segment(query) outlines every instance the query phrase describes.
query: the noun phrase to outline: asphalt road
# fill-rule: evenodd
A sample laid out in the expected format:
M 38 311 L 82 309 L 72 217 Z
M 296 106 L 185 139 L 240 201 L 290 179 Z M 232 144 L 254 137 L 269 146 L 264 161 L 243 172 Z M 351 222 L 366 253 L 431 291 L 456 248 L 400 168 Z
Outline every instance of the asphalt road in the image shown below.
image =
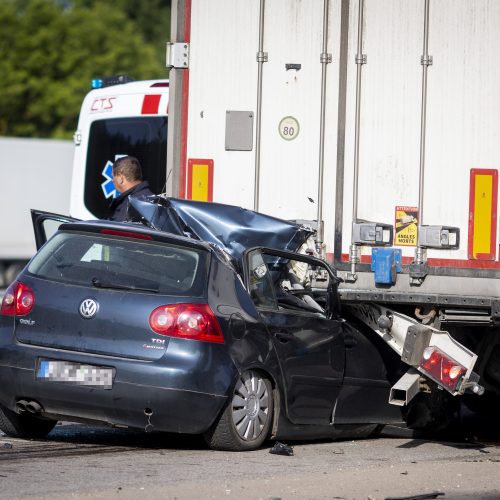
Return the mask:
M 374 500 L 390 498 L 500 499 L 500 440 L 499 421 L 466 414 L 452 434 L 437 436 L 418 436 L 404 429 L 388 428 L 379 438 L 353 441 L 292 443 L 294 456 L 277 456 L 269 453 L 270 445 L 253 452 L 235 453 L 208 451 L 201 438 L 110 429 L 71 424 L 58 425 L 46 440 L 28 441 L 0 436 L 0 498 L 81 499 L 241 499 L 367 499 Z
M 464 411 L 454 430 L 446 435 L 419 435 L 405 429 L 386 428 L 380 437 L 368 440 L 289 443 L 293 448 L 293 456 L 277 456 L 269 453 L 272 443 L 258 451 L 242 453 L 209 451 L 200 437 L 154 434 L 65 423 L 56 427 L 46 440 L 25 440 L 9 438 L 0 432 L 0 499 L 109 499 L 130 500 L 167 499 L 190 500 L 206 499 L 249 500 L 328 500 L 352 499 L 359 500 L 402 499 L 423 500 L 429 498 L 461 500 L 469 499 L 500 500 L 500 419 L 487 419 Z

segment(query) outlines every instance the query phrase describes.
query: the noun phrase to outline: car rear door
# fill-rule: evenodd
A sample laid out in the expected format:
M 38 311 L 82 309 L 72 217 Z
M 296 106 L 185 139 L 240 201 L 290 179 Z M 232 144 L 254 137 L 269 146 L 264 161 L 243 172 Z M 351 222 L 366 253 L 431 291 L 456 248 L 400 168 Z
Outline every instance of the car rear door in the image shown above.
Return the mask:
M 31 212 L 37 250 L 55 233 L 61 224 L 68 222 L 74 222 L 79 220 L 68 216 L 46 212 L 32 209 Z
M 246 254 L 246 277 L 248 289 L 271 336 L 281 366 L 288 416 L 293 423 L 307 423 L 330 424 L 334 407 L 342 385 L 345 361 L 345 349 L 343 337 L 343 322 L 331 312 L 332 291 L 324 290 L 322 307 L 314 303 L 310 287 L 295 283 L 291 283 L 290 290 L 286 290 L 293 275 L 304 276 L 303 270 L 310 271 L 312 262 L 316 265 L 322 261 L 302 255 L 283 252 L 254 249 Z M 334 280 L 326 266 L 322 265 L 315 272 Z M 303 300 L 306 295 L 312 300 L 307 301 Z

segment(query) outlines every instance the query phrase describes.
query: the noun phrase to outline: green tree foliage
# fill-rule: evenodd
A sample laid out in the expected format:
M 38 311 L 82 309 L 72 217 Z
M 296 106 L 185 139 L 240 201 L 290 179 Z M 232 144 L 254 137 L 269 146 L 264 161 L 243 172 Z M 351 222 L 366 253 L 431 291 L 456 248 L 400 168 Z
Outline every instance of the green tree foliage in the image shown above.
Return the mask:
M 134 11 L 133 4 L 140 5 L 142 1 L 118 0 L 112 2 L 75 0 L 0 0 L 0 131 L 0 135 L 63 138 L 70 138 L 76 127 L 78 112 L 83 98 L 88 91 L 91 79 L 98 76 L 126 73 L 136 79 L 164 78 L 167 74 L 164 64 L 164 43 L 168 38 L 168 32 L 161 43 L 158 39 L 161 33 L 161 28 L 148 26 L 148 12 L 141 9 Z M 166 1 L 149 0 L 152 16 L 149 20 L 151 25 L 169 26 L 169 18 L 160 22 L 153 16 L 169 15 L 168 8 L 159 9 Z M 143 33 L 143 26 L 149 28 Z
M 121 11 L 131 20 L 135 23 L 147 43 L 153 44 L 159 60 L 164 61 L 165 55 L 165 45 L 170 37 L 170 26 L 171 0 L 107 0 L 117 9 Z M 73 0 L 75 4 L 89 8 L 103 1 L 104 0 Z

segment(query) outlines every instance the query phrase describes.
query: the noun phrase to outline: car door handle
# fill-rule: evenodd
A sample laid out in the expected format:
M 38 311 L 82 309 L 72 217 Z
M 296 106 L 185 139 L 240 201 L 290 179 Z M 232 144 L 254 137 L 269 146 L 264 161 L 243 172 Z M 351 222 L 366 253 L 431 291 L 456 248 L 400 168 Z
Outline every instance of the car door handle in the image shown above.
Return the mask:
M 277 331 L 273 333 L 275 334 L 274 335 L 278 341 L 282 343 L 286 343 L 289 342 L 290 338 L 290 335 L 286 332 L 281 331 Z

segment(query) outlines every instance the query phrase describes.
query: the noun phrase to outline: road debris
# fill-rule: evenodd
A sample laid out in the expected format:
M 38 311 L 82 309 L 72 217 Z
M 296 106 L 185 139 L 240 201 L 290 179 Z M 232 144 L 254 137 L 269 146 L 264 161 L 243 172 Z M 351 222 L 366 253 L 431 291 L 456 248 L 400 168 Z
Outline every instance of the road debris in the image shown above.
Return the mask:
M 278 442 L 277 441 L 271 449 L 270 449 L 269 453 L 279 455 L 288 456 L 292 456 L 294 455 L 293 448 L 285 444 Z

